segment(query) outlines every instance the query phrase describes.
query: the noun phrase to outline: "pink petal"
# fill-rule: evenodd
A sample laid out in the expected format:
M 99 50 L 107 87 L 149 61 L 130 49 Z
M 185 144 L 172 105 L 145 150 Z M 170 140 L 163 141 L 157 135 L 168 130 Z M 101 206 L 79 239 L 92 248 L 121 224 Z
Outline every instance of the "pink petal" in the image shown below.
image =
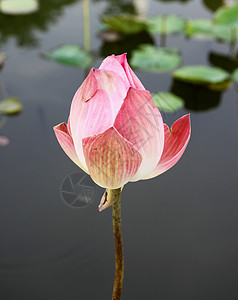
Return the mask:
M 73 140 L 68 131 L 67 124 L 63 123 L 61 123 L 53 128 L 57 139 L 62 148 L 72 161 L 76 164 L 82 169 L 86 172 L 87 172 L 80 162 L 76 153 L 74 145 Z
M 124 54 L 116 56 L 115 57 L 117 60 L 121 65 L 123 67 L 126 74 L 126 75 L 131 87 L 133 87 L 137 89 L 143 90 L 145 89 L 141 82 L 132 70 L 129 65 L 127 61 L 126 53 L 124 53 Z
M 99 68 L 99 70 L 112 71 L 120 76 L 126 84 L 130 86 L 130 83 L 128 79 L 124 69 L 123 67 L 118 60 L 117 60 L 115 55 L 111 55 L 104 59 L 102 63 Z
M 170 131 L 168 126 L 164 123 L 165 143 L 163 153 L 159 162 L 154 171 L 143 179 L 152 178 L 159 175 L 163 173 L 175 165 L 181 157 L 185 150 L 189 141 L 191 134 L 190 115 L 185 115 L 176 121 L 172 126 Z
M 103 90 L 106 91 L 111 103 L 112 113 L 112 117 L 114 120 L 121 106 L 129 88 L 129 84 L 122 79 L 119 75 L 112 71 L 99 70 L 95 70 L 95 75 L 97 80 L 98 88 Z
M 112 127 L 104 132 L 95 136 L 90 137 L 83 139 L 83 148 L 85 157 L 89 172 L 93 180 L 100 186 L 111 189 L 115 189 L 121 187 L 133 178 L 141 164 L 142 158 L 140 154 L 132 144 L 126 140 Z
M 84 159 L 82 140 L 87 137 L 98 134 L 105 131 L 112 126 L 114 121 L 112 111 L 111 103 L 109 98 L 107 94 L 104 90 L 99 89 L 90 100 L 86 101 L 86 102 L 79 98 L 79 94 L 77 92 L 73 100 L 70 113 L 70 128 L 76 151 L 78 157 L 80 161 L 85 169 L 87 168 L 85 158 Z M 77 102 L 77 109 L 73 104 Z
M 115 120 L 114 125 L 117 131 L 139 151 L 143 158 L 141 165 L 136 175 L 132 180 L 136 181 L 144 177 L 148 174 L 153 171 L 158 163 L 163 151 L 164 143 L 164 134 L 163 121 L 160 113 L 154 104 L 150 92 L 143 90 L 137 90 L 133 88 L 130 88 L 122 106 Z

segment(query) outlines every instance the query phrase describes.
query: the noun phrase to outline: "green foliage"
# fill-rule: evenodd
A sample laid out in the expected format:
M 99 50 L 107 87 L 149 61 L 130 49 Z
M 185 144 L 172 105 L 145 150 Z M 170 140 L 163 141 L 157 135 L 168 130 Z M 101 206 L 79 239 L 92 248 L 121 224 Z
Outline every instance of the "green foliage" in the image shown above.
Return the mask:
M 184 100 L 181 98 L 171 93 L 167 92 L 160 92 L 156 93 L 152 93 L 152 97 L 155 104 L 158 109 L 165 112 L 171 113 L 177 111 L 183 107 L 184 105 Z
M 231 6 L 225 6 L 221 8 L 215 13 L 214 17 L 215 23 L 219 25 L 232 26 L 238 24 L 238 4 Z
M 212 20 L 208 19 L 196 19 L 194 20 L 189 20 L 186 25 L 186 35 L 189 37 L 195 36 L 204 37 L 210 37 L 212 33 L 213 27 L 213 25 Z
M 86 68 L 90 66 L 93 60 L 93 58 L 91 54 L 86 52 L 79 47 L 79 46 L 71 44 L 67 44 L 69 45 L 64 45 L 54 49 L 48 53 L 44 53 L 43 56 L 44 57 L 50 60 L 54 61 L 68 65 L 77 67 L 82 68 Z
M 195 84 L 204 85 L 208 88 L 212 90 L 215 90 L 220 91 L 226 89 L 230 84 L 230 74 L 221 69 L 205 66 L 199 65 L 197 66 L 189 66 L 183 67 L 175 71 L 173 75 L 176 79 L 187 82 Z
M 135 34 L 143 31 L 147 29 L 147 27 L 146 23 L 134 16 L 133 15 L 121 14 L 121 15 L 110 17 L 106 17 L 106 16 L 102 18 L 103 23 L 107 25 L 108 28 L 116 32 L 118 32 L 126 35 Z
M 131 63 L 133 67 L 146 71 L 157 72 L 166 72 L 174 69 L 178 67 L 181 63 L 181 57 L 179 54 L 177 49 L 171 48 L 157 48 L 153 46 L 149 45 L 141 45 L 138 50 L 134 50 L 132 53 Z
M 232 79 L 234 80 L 237 85 L 238 83 L 238 68 L 236 69 L 235 70 L 232 75 Z
M 171 15 L 165 16 L 160 15 L 156 17 L 151 17 L 147 19 L 148 23 L 148 30 L 152 33 L 167 34 L 184 33 L 185 29 L 185 20 L 175 15 Z
M 14 114 L 21 112 L 23 107 L 21 101 L 17 98 L 7 98 L 1 101 L 0 102 L 0 113 L 7 114 L 7 115 Z
M 28 14 L 36 12 L 39 8 L 39 5 L 37 0 L 1 0 L 0 3 L 0 11 L 5 14 L 16 15 Z

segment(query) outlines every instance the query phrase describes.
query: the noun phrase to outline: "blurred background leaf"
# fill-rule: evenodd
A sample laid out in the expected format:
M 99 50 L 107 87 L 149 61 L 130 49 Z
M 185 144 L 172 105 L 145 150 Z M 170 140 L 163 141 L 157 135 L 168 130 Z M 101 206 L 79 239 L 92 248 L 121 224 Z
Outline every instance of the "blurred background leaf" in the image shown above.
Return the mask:
M 178 49 L 172 48 L 159 48 L 149 45 L 141 45 L 138 50 L 134 50 L 132 53 L 131 63 L 133 67 L 149 72 L 149 71 L 154 72 L 166 72 L 172 70 L 176 68 L 181 64 L 181 60 L 182 60 L 180 55 Z
M 89 53 L 81 49 L 79 46 L 71 44 L 67 44 L 69 45 L 64 45 L 56 48 L 48 52 L 43 54 L 43 57 L 53 61 L 71 66 L 82 68 L 86 68 L 90 66 L 93 61 L 93 56 Z
M 183 107 L 184 105 L 184 100 L 180 97 L 168 92 L 156 92 L 158 93 L 153 93 L 151 94 L 154 102 L 156 106 L 159 110 L 164 112 L 171 113 L 177 111 Z
M 173 74 L 173 75 L 175 79 L 199 85 L 203 85 L 212 90 L 218 90 L 218 91 L 226 89 L 230 84 L 230 74 L 225 71 L 219 68 L 210 67 L 201 65 L 197 65 L 193 66 L 186 66 L 176 70 Z
M 0 102 L 0 113 L 8 115 L 12 114 L 16 114 L 22 111 L 23 107 L 21 101 L 17 98 L 10 97 L 12 98 L 7 98 L 1 101 Z

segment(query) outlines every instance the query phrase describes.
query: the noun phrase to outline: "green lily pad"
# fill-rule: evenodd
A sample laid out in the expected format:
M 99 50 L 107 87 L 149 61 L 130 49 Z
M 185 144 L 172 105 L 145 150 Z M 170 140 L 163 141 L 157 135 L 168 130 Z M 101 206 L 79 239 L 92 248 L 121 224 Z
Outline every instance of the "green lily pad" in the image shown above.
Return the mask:
M 238 26 L 236 25 L 232 27 L 225 26 L 221 25 L 215 25 L 213 29 L 213 37 L 219 40 L 227 42 L 230 42 L 238 40 Z
M 169 112 L 168 113 L 177 111 L 183 107 L 184 105 L 184 100 L 181 98 L 171 93 L 167 92 L 159 92 L 157 93 L 152 93 L 152 97 L 155 104 L 158 109 L 165 112 Z
M 23 108 L 22 105 L 21 101 L 17 98 L 7 98 L 1 101 L 0 102 L 0 113 L 7 114 L 15 114 L 21 112 Z
M 106 17 L 106 16 L 102 18 L 102 22 L 107 25 L 108 29 L 110 29 L 116 32 L 125 34 L 126 35 L 135 34 L 143 31 L 147 29 L 147 24 L 133 15 L 121 14 L 121 15 L 110 17 Z
M 186 27 L 186 34 L 188 37 L 207 38 L 212 38 L 223 41 L 228 42 L 238 40 L 238 25 L 232 27 L 221 25 L 217 25 L 210 19 L 198 19 L 194 20 L 191 20 L 187 22 Z
M 1 0 L 0 3 L 0 12 L 11 15 L 17 15 L 28 14 L 36 12 L 39 8 L 39 5 L 37 0 Z
M 238 68 L 233 72 L 232 76 L 233 80 L 238 84 Z
M 93 60 L 93 59 L 92 55 L 88 53 L 83 50 L 78 46 L 76 45 L 70 44 L 68 45 L 64 45 L 54 49 L 48 53 L 44 53 L 43 56 L 44 57 L 50 60 L 54 61 L 68 65 L 77 67 L 82 68 L 86 68 L 90 66 Z
M 231 6 L 226 6 L 221 8 L 215 13 L 214 18 L 216 24 L 221 25 L 232 26 L 238 24 L 238 4 Z
M 208 19 L 197 19 L 195 20 L 189 20 L 186 25 L 186 35 L 189 37 L 198 36 L 196 37 L 204 38 L 211 37 L 213 29 L 213 24 L 212 20 Z
M 133 67 L 146 71 L 157 72 L 166 72 L 174 69 L 178 67 L 181 63 L 181 57 L 179 54 L 178 50 L 173 48 L 157 48 L 153 46 L 149 45 L 141 45 L 138 50 L 134 50 L 132 53 L 131 63 Z
M 160 15 L 156 17 L 151 17 L 147 19 L 148 23 L 148 30 L 152 33 L 167 34 L 184 33 L 185 29 L 185 20 L 175 15 L 162 16 Z
M 173 75 L 176 79 L 190 83 L 204 85 L 210 89 L 220 91 L 225 89 L 229 86 L 231 81 L 229 73 L 228 73 L 221 69 L 205 66 L 199 65 L 197 66 L 191 66 L 183 67 L 175 71 Z

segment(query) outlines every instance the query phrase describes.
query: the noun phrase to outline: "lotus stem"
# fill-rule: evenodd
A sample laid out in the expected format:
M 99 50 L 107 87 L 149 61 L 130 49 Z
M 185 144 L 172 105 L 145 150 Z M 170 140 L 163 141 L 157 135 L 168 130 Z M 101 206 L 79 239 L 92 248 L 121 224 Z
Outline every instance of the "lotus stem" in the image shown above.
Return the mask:
M 87 52 L 91 51 L 90 50 L 90 27 L 89 10 L 89 0 L 83 0 L 83 14 L 84 32 L 84 50 Z
M 112 209 L 113 231 L 114 236 L 115 252 L 115 275 L 113 291 L 112 300 L 121 300 L 122 286 L 123 282 L 124 270 L 123 246 L 122 236 L 121 223 L 121 188 L 117 189 L 114 189 L 110 191 L 113 193 L 112 202 Z
M 161 29 L 160 43 L 160 47 L 166 47 L 166 43 L 167 27 L 167 16 L 165 15 L 162 16 Z

